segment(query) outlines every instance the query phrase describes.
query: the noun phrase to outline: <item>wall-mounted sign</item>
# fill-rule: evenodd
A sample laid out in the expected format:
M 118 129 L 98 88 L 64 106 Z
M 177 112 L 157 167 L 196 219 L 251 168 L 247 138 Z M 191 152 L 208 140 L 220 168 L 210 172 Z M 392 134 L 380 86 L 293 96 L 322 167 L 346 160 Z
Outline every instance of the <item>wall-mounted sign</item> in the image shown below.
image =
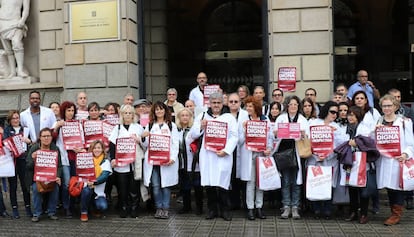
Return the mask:
M 100 0 L 98 1 L 92 1 L 72 2 L 69 6 L 69 12 L 70 20 L 69 18 L 70 30 L 70 42 L 73 43 L 93 41 L 99 41 L 120 40 L 120 19 L 119 0 Z

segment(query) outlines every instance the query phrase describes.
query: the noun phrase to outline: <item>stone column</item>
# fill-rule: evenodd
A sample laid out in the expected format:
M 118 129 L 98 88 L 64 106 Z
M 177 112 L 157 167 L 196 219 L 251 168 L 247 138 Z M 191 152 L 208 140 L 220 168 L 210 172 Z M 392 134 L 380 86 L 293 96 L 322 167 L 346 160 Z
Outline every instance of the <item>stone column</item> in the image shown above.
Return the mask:
M 123 97 L 126 93 L 131 92 L 137 98 L 139 97 L 138 92 L 139 80 L 138 76 L 137 39 L 137 6 L 135 0 L 120 0 L 120 22 L 121 20 L 120 40 L 99 42 L 70 43 L 69 38 L 69 3 L 83 1 L 64 0 L 64 37 L 63 42 L 64 58 L 63 81 L 64 89 L 63 100 L 75 100 L 76 94 L 80 91 L 86 91 L 89 102 L 96 101 L 102 106 L 108 102 L 113 102 L 122 103 Z
M 318 91 L 317 101 L 324 102 L 330 99 L 332 89 L 333 71 L 333 32 L 332 9 L 332 0 L 269 0 L 269 34 L 270 78 L 274 80 L 273 88 L 277 88 L 277 73 L 279 67 L 288 66 L 295 66 L 297 69 L 297 85 L 295 94 L 303 99 L 306 88 L 313 87 Z

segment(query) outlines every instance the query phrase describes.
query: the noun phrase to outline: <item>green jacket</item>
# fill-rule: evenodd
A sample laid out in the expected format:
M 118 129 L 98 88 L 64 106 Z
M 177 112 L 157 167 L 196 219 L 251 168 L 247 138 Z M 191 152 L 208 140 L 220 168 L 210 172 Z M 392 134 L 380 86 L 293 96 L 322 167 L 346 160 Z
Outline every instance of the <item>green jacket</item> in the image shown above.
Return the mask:
M 36 151 L 40 149 L 40 145 L 41 144 L 37 143 L 32 146 L 31 147 L 27 155 L 26 162 L 26 184 L 30 187 L 33 182 L 34 170 L 34 159 L 32 158 L 32 154 Z M 60 152 L 58 147 L 53 143 L 51 143 L 50 148 L 50 150 L 59 152 L 58 153 L 58 162 L 57 177 L 61 177 L 62 175 L 62 165 Z

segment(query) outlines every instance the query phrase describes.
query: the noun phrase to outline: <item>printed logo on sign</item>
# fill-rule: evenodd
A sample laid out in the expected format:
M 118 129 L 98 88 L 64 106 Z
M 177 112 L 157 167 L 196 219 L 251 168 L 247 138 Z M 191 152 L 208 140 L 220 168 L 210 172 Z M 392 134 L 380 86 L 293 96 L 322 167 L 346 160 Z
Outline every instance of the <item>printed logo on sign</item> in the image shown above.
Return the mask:
M 273 165 L 272 160 L 271 162 L 270 158 L 266 158 L 262 159 L 264 167 L 267 169 L 270 167 L 274 166 Z
M 319 166 L 315 167 L 311 167 L 312 171 L 314 177 L 316 177 L 320 175 L 323 175 L 323 172 L 321 167 Z

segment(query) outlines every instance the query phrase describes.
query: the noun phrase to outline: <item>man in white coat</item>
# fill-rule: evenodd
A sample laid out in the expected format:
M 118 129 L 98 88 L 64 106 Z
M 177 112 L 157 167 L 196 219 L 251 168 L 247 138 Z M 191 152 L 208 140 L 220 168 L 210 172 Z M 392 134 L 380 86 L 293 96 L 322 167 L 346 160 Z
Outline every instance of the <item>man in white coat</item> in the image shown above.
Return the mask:
M 29 95 L 29 101 L 30 107 L 21 113 L 20 116 L 21 126 L 27 128 L 29 132 L 29 138 L 33 143 L 37 141 L 38 135 L 41 129 L 46 128 L 53 128 L 54 123 L 56 122 L 56 118 L 52 110 L 46 107 L 40 105 L 41 103 L 41 97 L 40 92 L 36 91 L 31 91 Z
M 203 144 L 201 147 L 199 157 L 199 162 L 201 178 L 201 185 L 206 186 L 206 190 L 208 201 L 208 207 L 209 211 L 206 219 L 212 219 L 218 216 L 220 210 L 224 220 L 229 221 L 232 219 L 229 209 L 229 191 L 231 177 L 233 160 L 232 156 L 233 152 L 236 147 L 238 139 L 238 129 L 236 120 L 230 113 L 226 113 L 223 109 L 223 95 L 219 91 L 210 95 L 209 101 L 211 107 L 205 112 L 201 114 L 195 119 L 194 124 L 191 130 L 191 136 L 195 139 L 204 134 L 205 129 L 208 121 L 216 121 L 225 122 L 227 126 L 226 140 L 224 149 L 216 151 L 207 150 L 204 145 L 205 143 L 205 135 L 203 138 Z
M 206 74 L 204 72 L 200 72 L 197 76 L 197 81 L 198 85 L 190 91 L 189 98 L 190 100 L 194 101 L 196 107 L 201 108 L 205 107 L 203 102 L 204 100 L 203 97 L 204 86 L 208 84 L 207 83 L 208 79 Z

